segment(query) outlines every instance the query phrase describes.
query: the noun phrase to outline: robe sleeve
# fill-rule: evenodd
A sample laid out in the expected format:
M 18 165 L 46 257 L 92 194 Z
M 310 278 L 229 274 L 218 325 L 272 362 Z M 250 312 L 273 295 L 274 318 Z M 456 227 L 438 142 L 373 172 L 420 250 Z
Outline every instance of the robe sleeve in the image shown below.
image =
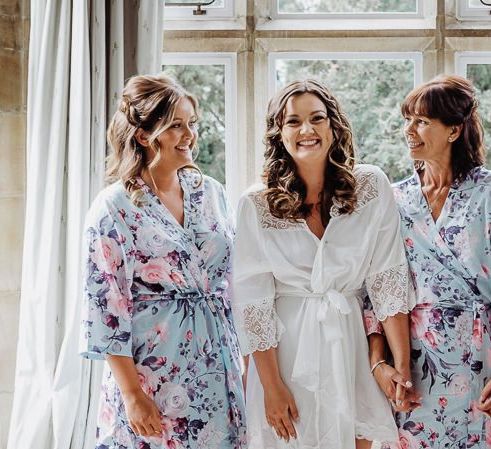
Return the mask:
M 246 195 L 240 200 L 238 208 L 236 235 L 233 262 L 233 303 L 232 307 L 242 353 L 246 355 L 257 351 L 263 351 L 277 346 L 284 328 L 275 310 L 275 287 L 273 274 L 264 247 L 264 240 L 256 206 L 250 197 Z
M 83 357 L 94 359 L 102 359 L 108 354 L 132 357 L 132 313 L 133 303 L 130 289 L 132 278 L 132 261 L 125 250 L 125 244 L 132 239 L 125 235 L 119 222 L 100 203 L 91 209 L 86 219 L 85 241 L 83 254 L 84 272 L 83 286 L 82 327 L 80 343 L 80 352 Z
M 372 257 L 366 279 L 366 287 L 375 318 L 379 321 L 383 321 L 388 317 L 400 313 L 408 313 L 415 305 L 415 294 L 406 259 L 402 238 L 400 234 L 400 217 L 396 206 L 391 187 L 384 173 L 380 172 L 377 177 L 378 183 L 378 213 L 381 218 L 376 238 L 374 253 Z M 370 312 L 367 308 L 365 314 L 365 322 Z M 376 329 L 376 324 L 371 329 Z

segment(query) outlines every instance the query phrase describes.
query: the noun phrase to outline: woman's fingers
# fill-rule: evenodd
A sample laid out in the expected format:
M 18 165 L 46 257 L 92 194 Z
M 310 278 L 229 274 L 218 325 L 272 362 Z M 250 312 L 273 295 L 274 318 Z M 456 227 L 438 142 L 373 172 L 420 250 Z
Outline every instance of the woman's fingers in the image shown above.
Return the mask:
M 399 383 L 397 383 L 396 386 L 396 398 L 395 403 L 396 401 L 396 406 L 399 407 L 401 406 L 405 398 L 406 391 L 406 387 L 404 386 Z
M 298 410 L 296 406 L 296 404 L 293 398 L 292 398 L 289 404 L 289 406 L 290 414 L 294 421 L 296 421 L 299 419 L 299 415 Z
M 479 401 L 480 404 L 483 404 L 491 400 L 491 381 L 489 381 L 484 387 L 481 393 Z

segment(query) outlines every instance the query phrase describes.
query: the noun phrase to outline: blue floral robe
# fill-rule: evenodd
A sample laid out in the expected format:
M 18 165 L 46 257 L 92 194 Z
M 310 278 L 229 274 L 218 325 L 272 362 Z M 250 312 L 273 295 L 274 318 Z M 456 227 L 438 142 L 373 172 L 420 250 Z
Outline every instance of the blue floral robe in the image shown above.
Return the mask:
M 240 373 L 240 356 L 229 304 L 230 255 L 233 236 L 233 228 L 222 186 L 205 176 L 200 184 L 200 176 L 192 171 L 179 171 L 179 180 L 184 193 L 184 226 L 180 225 L 144 182 L 138 179 L 142 195 L 139 208 L 133 203 L 120 182 L 107 187 L 95 200 L 87 216 L 86 233 L 87 239 L 82 350 L 85 357 L 100 359 L 109 354 L 133 357 L 143 390 L 154 400 L 161 412 L 163 433 L 161 438 L 148 438 L 136 436 L 129 427 L 120 391 L 107 365 L 105 369 L 98 420 L 97 449 L 185 449 L 245 449 L 245 423 L 243 391 Z
M 402 216 L 401 227 L 407 256 L 417 293 L 417 306 L 411 313 L 411 358 L 413 383 L 423 399 L 422 406 L 410 413 L 398 413 L 396 417 L 400 434 L 400 447 L 409 449 L 434 448 L 469 448 L 482 449 L 491 447 L 491 423 L 476 407 L 482 389 L 491 374 L 491 171 L 476 166 L 462 182 L 453 183 L 439 218 L 434 222 L 422 193 L 418 174 L 394 185 L 394 194 Z

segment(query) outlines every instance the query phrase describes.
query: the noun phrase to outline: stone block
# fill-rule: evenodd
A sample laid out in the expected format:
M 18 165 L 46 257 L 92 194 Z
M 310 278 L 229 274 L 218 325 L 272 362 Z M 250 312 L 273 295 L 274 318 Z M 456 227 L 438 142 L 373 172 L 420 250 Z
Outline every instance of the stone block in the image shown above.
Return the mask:
M 26 113 L 0 113 L 0 138 L 2 142 L 2 148 L 0 151 L 0 196 L 3 197 L 11 195 L 25 194 L 25 180 L 26 140 Z
M 2 248 L 0 256 L 0 292 L 14 292 L 20 290 L 21 280 L 23 230 L 24 226 L 24 197 L 20 195 L 16 197 L 0 197 L 0 227 L 2 231 L 0 234 L 0 248 Z
M 2 69 L 2 81 L 0 84 L 0 112 L 6 112 L 21 111 L 24 109 L 23 102 L 23 74 L 21 65 L 23 53 L 14 50 L 0 49 L 0 66 Z

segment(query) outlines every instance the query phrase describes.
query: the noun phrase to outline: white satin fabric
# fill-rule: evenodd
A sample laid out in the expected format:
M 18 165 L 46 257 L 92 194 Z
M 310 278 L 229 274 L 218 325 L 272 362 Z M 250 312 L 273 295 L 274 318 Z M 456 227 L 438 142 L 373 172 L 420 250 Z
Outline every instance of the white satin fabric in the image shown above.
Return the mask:
M 350 216 L 336 214 L 335 207 L 331 211 L 331 220 L 321 240 L 310 232 L 305 222 L 283 220 L 272 217 L 259 187 L 250 191 L 240 201 L 234 261 L 234 315 L 243 352 L 248 353 L 276 347 L 281 377 L 292 393 L 301 419 L 295 424 L 298 438 L 287 443 L 278 439 L 266 421 L 262 388 L 252 358 L 248 375 L 247 396 L 247 413 L 250 449 L 355 449 L 355 439 L 397 441 L 397 431 L 389 405 L 370 372 L 367 341 L 361 313 L 360 302 L 367 288 L 385 301 L 379 301 L 376 311 L 381 318 L 411 308 L 414 297 L 410 285 L 406 260 L 399 232 L 399 218 L 388 181 L 383 173 L 374 166 L 356 166 L 358 206 Z M 402 278 L 408 285 L 403 289 L 397 287 Z M 386 276 L 395 271 L 398 276 Z

